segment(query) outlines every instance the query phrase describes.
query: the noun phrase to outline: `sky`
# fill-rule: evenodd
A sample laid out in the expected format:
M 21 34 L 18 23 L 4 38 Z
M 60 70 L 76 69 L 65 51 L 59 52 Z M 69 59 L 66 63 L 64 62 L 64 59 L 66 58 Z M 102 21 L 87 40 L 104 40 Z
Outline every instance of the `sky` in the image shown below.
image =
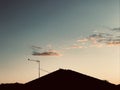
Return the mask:
M 120 84 L 120 0 L 0 0 L 0 83 L 14 83 L 16 82 L 25 83 L 39 77 L 38 76 L 38 65 L 36 62 L 28 61 L 28 58 L 32 60 L 40 60 L 40 65 L 41 69 L 40 72 L 40 76 L 43 76 L 60 68 L 69 69 L 88 75 L 104 80 L 108 81 L 115 84 Z M 44 70 L 49 72 L 42 71 Z

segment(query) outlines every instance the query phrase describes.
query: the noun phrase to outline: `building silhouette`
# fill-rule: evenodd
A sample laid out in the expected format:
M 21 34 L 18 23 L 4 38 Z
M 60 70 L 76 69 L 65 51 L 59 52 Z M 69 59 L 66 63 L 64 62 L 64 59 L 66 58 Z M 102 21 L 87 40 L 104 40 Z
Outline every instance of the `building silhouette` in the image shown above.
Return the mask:
M 0 85 L 0 90 L 8 90 L 9 87 L 9 90 L 19 90 L 17 89 L 26 90 L 120 90 L 120 85 L 115 85 L 105 80 L 101 80 L 90 76 L 79 73 L 71 70 L 60 69 L 56 71 L 55 71 L 44 76 L 28 82 L 24 84 L 18 84 L 18 83 L 11 85 Z

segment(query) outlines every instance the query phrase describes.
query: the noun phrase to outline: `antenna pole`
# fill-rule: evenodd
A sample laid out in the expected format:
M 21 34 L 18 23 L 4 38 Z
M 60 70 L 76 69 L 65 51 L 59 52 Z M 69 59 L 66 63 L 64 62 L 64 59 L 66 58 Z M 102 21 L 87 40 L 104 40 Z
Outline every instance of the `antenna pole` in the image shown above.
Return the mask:
M 38 75 L 39 74 L 38 76 L 40 77 L 40 60 L 38 63 L 38 73 L 39 71 Z

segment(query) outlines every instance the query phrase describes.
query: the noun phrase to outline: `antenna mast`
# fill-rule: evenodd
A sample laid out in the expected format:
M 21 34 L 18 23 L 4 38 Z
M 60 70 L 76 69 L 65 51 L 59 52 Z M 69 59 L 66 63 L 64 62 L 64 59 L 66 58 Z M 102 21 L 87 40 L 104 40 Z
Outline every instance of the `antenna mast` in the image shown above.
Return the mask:
M 28 59 L 28 61 L 33 61 L 38 63 L 38 79 L 40 76 L 40 61 L 38 60 L 34 60 Z

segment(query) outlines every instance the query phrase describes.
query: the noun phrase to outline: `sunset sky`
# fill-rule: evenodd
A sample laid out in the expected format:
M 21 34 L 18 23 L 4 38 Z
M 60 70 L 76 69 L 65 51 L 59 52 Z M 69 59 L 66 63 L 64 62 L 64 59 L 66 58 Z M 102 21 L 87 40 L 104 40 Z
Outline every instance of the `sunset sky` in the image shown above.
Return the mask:
M 33 60 L 41 60 L 41 69 L 47 70 L 49 72 L 40 71 L 41 75 L 42 76 L 59 69 L 60 68 L 67 69 L 71 69 L 75 71 L 95 77 L 103 80 L 107 80 L 112 83 L 116 84 L 120 84 L 120 0 L 0 0 L 0 83 L 12 83 L 16 82 L 25 83 L 38 77 L 38 66 L 36 62 L 31 62 L 27 60 L 29 58 Z

